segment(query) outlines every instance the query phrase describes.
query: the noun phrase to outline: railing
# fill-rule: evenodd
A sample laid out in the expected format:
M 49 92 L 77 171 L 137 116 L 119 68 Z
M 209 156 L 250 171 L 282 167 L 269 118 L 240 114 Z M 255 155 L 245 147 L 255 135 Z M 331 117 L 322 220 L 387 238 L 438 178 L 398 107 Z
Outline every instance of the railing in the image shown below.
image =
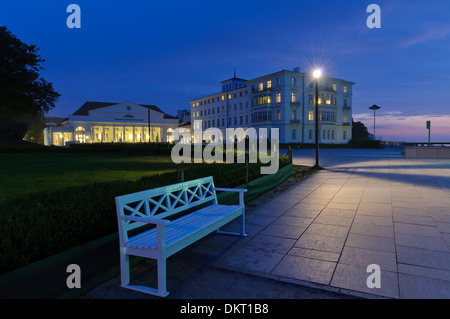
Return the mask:
M 424 147 L 433 146 L 446 147 L 450 147 L 450 142 L 430 142 L 430 144 L 427 142 L 405 142 L 405 146 L 411 146 Z
M 291 119 L 290 122 L 292 124 L 300 124 L 300 120 L 296 119 Z
M 337 93 L 337 90 L 333 89 L 333 87 L 319 87 L 319 92 L 322 91 Z
M 272 87 L 268 88 L 266 87 L 261 90 L 257 87 L 255 87 L 250 91 L 253 93 L 259 93 L 267 91 L 267 92 L 272 91 Z

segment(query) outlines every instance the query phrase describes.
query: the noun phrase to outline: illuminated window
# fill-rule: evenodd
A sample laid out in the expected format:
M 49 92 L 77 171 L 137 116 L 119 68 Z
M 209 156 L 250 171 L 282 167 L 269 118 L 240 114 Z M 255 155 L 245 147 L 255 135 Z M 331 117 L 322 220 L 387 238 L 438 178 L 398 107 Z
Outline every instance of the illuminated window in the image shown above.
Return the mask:
M 294 92 L 292 92 L 292 102 L 296 102 L 297 101 L 296 97 L 296 93 Z
M 231 99 L 231 94 L 229 94 L 228 97 L 228 99 Z
M 309 121 L 313 121 L 314 119 L 314 115 L 313 111 L 309 111 L 308 116 Z
M 296 79 L 294 78 L 292 78 L 292 86 L 295 86 L 296 82 Z
M 271 80 L 267 81 L 267 88 L 271 88 L 271 81 L 269 81 Z
M 318 104 L 319 104 L 323 103 L 321 102 L 321 98 L 319 96 L 318 100 Z
M 276 102 L 279 103 L 281 102 L 281 93 L 276 93 Z
M 267 103 L 271 103 L 271 96 L 269 96 L 271 95 L 267 96 Z
M 333 84 L 333 91 L 336 91 L 337 89 L 337 85 L 335 84 Z
M 347 93 L 347 88 L 348 87 L 344 86 L 344 93 Z
M 343 120 L 343 122 L 346 122 L 344 123 L 348 122 L 348 117 L 347 113 L 344 113 Z
M 222 101 L 226 98 L 224 97 L 226 96 L 222 95 Z
M 263 83 L 259 83 L 259 91 L 262 91 L 263 89 Z
M 296 110 L 293 110 L 292 113 L 292 120 L 296 120 Z
M 78 127 L 77 127 L 75 131 L 79 131 L 77 132 L 81 131 L 85 131 L 86 130 L 82 127 L 80 126 Z
M 277 120 L 279 121 L 281 119 L 281 115 L 280 110 L 277 110 Z

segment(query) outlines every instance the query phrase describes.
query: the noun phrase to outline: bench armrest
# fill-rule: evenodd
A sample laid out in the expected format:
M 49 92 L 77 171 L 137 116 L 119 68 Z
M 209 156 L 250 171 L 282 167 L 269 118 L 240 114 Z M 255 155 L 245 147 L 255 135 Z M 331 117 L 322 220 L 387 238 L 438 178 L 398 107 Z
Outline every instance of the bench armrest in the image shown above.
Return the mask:
M 239 192 L 247 192 L 247 189 L 243 189 L 227 188 L 213 188 L 214 191 L 222 191 Z
M 227 188 L 213 188 L 214 191 L 239 192 L 239 204 L 240 206 L 244 206 L 244 193 L 247 192 L 247 189 L 243 189 Z
M 166 225 L 170 223 L 170 221 L 168 220 L 152 218 L 145 217 L 129 216 L 121 216 L 120 218 L 122 219 L 129 220 L 137 222 L 148 223 L 159 225 Z

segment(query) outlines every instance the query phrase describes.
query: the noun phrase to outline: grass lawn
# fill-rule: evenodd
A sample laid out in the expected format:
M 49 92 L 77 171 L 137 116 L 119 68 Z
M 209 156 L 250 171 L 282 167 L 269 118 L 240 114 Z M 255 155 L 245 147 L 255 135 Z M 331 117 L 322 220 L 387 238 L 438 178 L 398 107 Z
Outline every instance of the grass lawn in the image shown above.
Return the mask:
M 0 202 L 6 198 L 20 196 L 30 193 L 44 191 L 71 186 L 78 186 L 96 182 L 103 182 L 121 180 L 135 180 L 145 176 L 179 170 L 181 165 L 174 164 L 169 156 L 150 156 L 110 153 L 41 153 L 0 153 Z

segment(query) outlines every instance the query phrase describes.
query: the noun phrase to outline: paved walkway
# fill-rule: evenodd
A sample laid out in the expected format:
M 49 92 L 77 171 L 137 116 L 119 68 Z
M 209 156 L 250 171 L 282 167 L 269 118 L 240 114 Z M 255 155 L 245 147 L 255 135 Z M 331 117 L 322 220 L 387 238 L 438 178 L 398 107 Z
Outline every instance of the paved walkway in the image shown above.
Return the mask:
M 231 293 L 223 298 L 241 298 L 243 290 L 251 298 L 288 298 L 337 297 L 333 293 L 363 297 L 402 298 L 450 298 L 450 160 L 403 159 L 398 149 L 372 150 L 323 149 L 320 153 L 323 170 L 268 201 L 249 209 L 246 219 L 248 238 L 238 238 L 220 235 L 213 235 L 195 245 L 176 259 L 168 262 L 168 290 L 174 289 L 175 298 L 193 298 L 192 292 L 183 288 L 189 278 L 196 277 L 204 290 L 219 289 L 217 276 L 226 275 L 229 282 L 238 277 L 240 295 Z M 381 288 L 367 288 L 367 266 L 373 264 L 380 265 Z M 314 150 L 294 150 L 294 164 L 314 165 Z M 300 286 L 321 289 L 327 292 L 323 295 L 310 291 L 304 294 L 294 290 L 290 293 L 285 292 Z M 90 296 L 118 297 L 111 286 L 109 290 L 98 291 Z M 252 286 L 255 280 L 267 280 L 263 286 Z M 151 284 L 152 280 L 139 278 L 144 284 Z M 215 277 L 210 280 L 202 275 L 208 273 Z M 246 275 L 254 275 L 251 280 L 241 278 Z M 265 288 L 274 292 L 260 294 Z M 238 227 L 236 223 L 229 226 L 229 230 Z M 117 285 L 117 280 L 109 284 Z M 278 285 L 276 290 L 270 285 Z M 123 295 L 125 289 L 120 288 Z

